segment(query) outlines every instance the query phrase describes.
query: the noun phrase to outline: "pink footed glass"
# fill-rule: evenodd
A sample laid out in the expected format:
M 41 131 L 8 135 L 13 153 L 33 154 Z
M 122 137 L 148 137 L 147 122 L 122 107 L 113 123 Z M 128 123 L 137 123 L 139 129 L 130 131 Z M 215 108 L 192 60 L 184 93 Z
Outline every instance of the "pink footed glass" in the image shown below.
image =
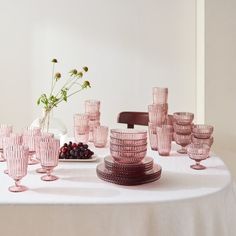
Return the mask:
M 164 156 L 169 156 L 171 150 L 171 146 L 173 134 L 173 126 L 169 125 L 161 125 L 163 126 L 159 127 L 156 128 L 157 132 L 157 136 L 158 142 L 157 140 L 158 146 L 158 151 L 159 155 Z
M 51 173 L 56 166 L 58 165 L 58 161 L 59 155 L 60 144 L 59 140 L 54 139 L 49 141 L 40 141 L 40 156 L 41 164 L 42 168 L 46 169 L 46 172 L 47 174 L 41 177 L 41 180 L 46 181 L 53 181 L 58 179 L 58 177 L 51 174 Z
M 192 122 L 194 118 L 194 114 L 193 113 L 185 112 L 175 112 L 173 115 L 173 117 L 176 123 L 182 125 L 190 125 Z
M 209 125 L 201 124 L 197 124 L 193 125 L 193 133 L 194 137 L 201 139 L 206 139 L 210 138 L 212 134 L 214 129 L 213 126 Z
M 94 146 L 98 148 L 102 148 L 106 146 L 108 137 L 109 128 L 106 126 L 100 126 L 96 127 L 93 131 L 93 138 Z
M 27 187 L 20 185 L 20 180 L 27 174 L 28 160 L 28 148 L 25 147 L 21 145 L 17 145 L 13 146 L 7 146 L 5 149 L 5 154 L 7 162 L 7 167 L 9 172 L 8 175 L 15 180 L 15 185 L 10 187 L 9 186 L 9 191 L 14 192 L 19 192 L 26 191 Z
M 179 144 L 181 147 L 181 149 L 177 150 L 178 153 L 183 154 L 187 154 L 187 151 L 186 146 L 190 144 L 191 142 L 191 134 L 180 134 L 174 133 L 174 138 L 177 144 Z
M 191 134 L 192 130 L 192 126 L 191 124 L 183 125 L 181 125 L 176 123 L 172 126 L 174 127 L 174 131 L 179 134 Z
M 6 147 L 10 146 L 21 145 L 22 145 L 23 141 L 22 134 L 11 133 L 9 137 L 5 137 L 3 141 L 3 152 L 4 156 L 6 151 Z M 6 174 L 8 174 L 8 169 L 5 169 L 4 172 Z
M 195 144 L 205 144 L 211 147 L 214 141 L 214 138 L 212 137 L 205 139 L 200 139 L 193 136 L 195 135 L 192 135 L 192 143 Z
M 85 112 L 88 113 L 98 113 L 100 110 L 100 101 L 96 100 L 86 100 L 85 103 Z
M 149 122 L 157 124 L 159 126 L 163 124 L 164 124 L 168 110 L 168 105 L 166 104 L 150 104 L 152 105 L 148 105 L 148 112 L 149 118 Z
M 167 103 L 168 97 L 168 88 L 155 87 L 154 86 L 152 90 L 153 94 L 153 103 L 156 104 L 163 104 Z
M 190 158 L 194 160 L 195 160 L 196 164 L 189 166 L 193 169 L 198 170 L 202 170 L 207 168 L 205 166 L 200 164 L 201 161 L 207 159 L 209 155 L 210 149 L 210 148 L 208 145 L 204 144 L 190 144 L 187 148 L 187 152 Z
M 36 152 L 37 138 L 37 137 L 41 135 L 36 135 L 34 129 L 32 129 L 24 131 L 23 138 L 23 145 L 29 147 L 29 160 L 28 164 L 31 165 L 38 164 L 39 162 L 39 161 L 33 158 Z
M 157 130 L 156 132 L 157 125 L 150 122 L 148 124 L 149 136 L 149 140 L 151 149 L 157 151 L 158 149 Z
M 41 162 L 40 157 L 40 148 L 39 144 L 40 146 L 40 141 L 48 142 L 53 139 L 54 135 L 55 134 L 49 133 L 44 132 L 41 136 L 36 136 L 36 145 L 35 158 L 40 162 Z M 36 172 L 42 174 L 47 172 L 46 169 L 42 168 L 38 168 L 37 167 Z

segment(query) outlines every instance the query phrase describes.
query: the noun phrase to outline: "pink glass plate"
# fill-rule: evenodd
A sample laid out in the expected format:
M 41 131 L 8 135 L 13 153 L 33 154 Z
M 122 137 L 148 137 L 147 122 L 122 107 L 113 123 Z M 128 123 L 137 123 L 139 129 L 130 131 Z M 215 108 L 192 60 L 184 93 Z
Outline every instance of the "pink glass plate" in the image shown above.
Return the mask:
M 111 129 L 111 137 L 118 139 L 122 139 L 125 140 L 123 139 L 133 140 L 146 139 L 147 137 L 147 131 L 142 130 L 128 129 Z

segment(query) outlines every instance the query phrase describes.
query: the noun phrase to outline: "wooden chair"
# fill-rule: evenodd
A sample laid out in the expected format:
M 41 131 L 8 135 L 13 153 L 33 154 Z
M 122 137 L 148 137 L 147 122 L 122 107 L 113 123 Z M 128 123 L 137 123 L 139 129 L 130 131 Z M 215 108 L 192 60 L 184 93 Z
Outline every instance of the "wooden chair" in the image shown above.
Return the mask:
M 149 120 L 148 116 L 148 112 L 137 112 L 129 111 L 125 111 L 118 114 L 117 122 L 119 123 L 122 123 L 127 124 L 127 128 L 134 128 L 134 125 L 139 125 L 148 126 L 148 122 Z

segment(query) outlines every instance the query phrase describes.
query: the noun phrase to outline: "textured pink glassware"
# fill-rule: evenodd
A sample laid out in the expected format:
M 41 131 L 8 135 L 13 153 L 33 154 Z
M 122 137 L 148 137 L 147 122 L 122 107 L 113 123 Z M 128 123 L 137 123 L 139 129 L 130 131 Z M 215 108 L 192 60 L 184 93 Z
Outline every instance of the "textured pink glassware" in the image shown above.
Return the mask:
M 85 126 L 88 126 L 89 119 L 89 115 L 84 113 L 76 113 L 78 114 L 74 114 L 74 126 L 83 126 L 81 127 Z
M 49 141 L 53 140 L 54 134 L 45 132 L 43 132 L 40 136 L 36 136 L 36 141 L 35 156 L 38 161 L 41 162 L 40 157 L 40 141 L 47 142 L 51 142 Z M 37 167 L 36 172 L 41 174 L 46 173 L 46 169 L 42 168 L 38 168 Z
M 6 146 L 7 147 L 9 146 L 22 145 L 23 141 L 23 139 L 22 134 L 11 133 L 9 137 L 5 137 L 3 141 L 3 155 L 5 155 Z M 8 174 L 8 170 L 7 169 L 3 171 L 5 172 L 3 173 Z
M 0 162 L 4 162 L 5 160 L 4 156 L 3 155 L 3 142 L 4 138 L 9 136 L 12 133 L 13 127 L 12 125 L 2 124 L 0 126 Z
M 189 166 L 193 169 L 198 170 L 202 170 L 207 168 L 199 163 L 202 162 L 200 161 L 207 159 L 209 155 L 210 149 L 210 147 L 208 145 L 204 144 L 190 144 L 187 148 L 187 152 L 190 158 L 194 160 L 195 160 L 196 164 Z
M 74 136 L 76 141 L 79 142 L 87 143 L 89 138 L 89 115 L 84 113 L 79 113 L 74 115 Z
M 191 124 L 194 118 L 194 114 L 193 113 L 185 112 L 175 112 L 173 115 L 173 117 L 176 123 L 182 125 L 187 125 Z
M 48 174 L 43 176 L 40 178 L 44 181 L 53 181 L 58 179 L 58 177 L 51 174 L 52 170 L 58 165 L 59 152 L 60 144 L 59 140 L 53 139 L 49 141 L 47 140 L 41 140 L 40 143 L 40 149 L 39 151 L 40 155 L 40 159 L 42 168 L 46 169 L 46 172 Z
M 168 97 L 168 88 L 155 87 L 154 86 L 152 90 L 153 94 L 153 103 L 156 104 L 163 104 L 167 103 Z
M 157 130 L 156 132 L 157 125 L 153 123 L 149 122 L 148 124 L 149 138 L 150 146 L 152 150 L 158 150 L 158 145 L 157 134 Z
M 168 105 L 166 104 L 150 104 L 152 105 L 148 105 L 148 112 L 149 118 L 149 122 L 154 123 L 158 125 L 160 125 L 164 124 L 168 110 Z
M 8 172 L 9 176 L 15 180 L 15 185 L 10 187 L 9 186 L 9 191 L 14 192 L 21 192 L 27 190 L 27 187 L 20 185 L 20 180 L 27 174 L 28 160 L 28 148 L 27 148 L 23 146 L 16 145 L 14 146 L 7 146 L 5 149 L 5 156 L 6 156 Z
M 100 126 L 96 127 L 93 131 L 93 140 L 95 147 L 102 148 L 106 146 L 108 137 L 109 128 L 106 126 Z
M 100 114 L 101 116 L 100 112 L 95 112 L 97 113 L 85 113 L 88 114 L 90 122 L 91 121 L 95 121 L 95 122 L 100 120 Z
M 37 137 L 39 136 L 41 136 L 36 134 L 34 129 L 32 129 L 24 131 L 23 136 L 23 145 L 27 147 L 29 147 L 29 160 L 28 164 L 31 165 L 38 164 L 39 162 L 39 161 L 33 158 L 36 152 L 36 147 Z
M 190 144 L 191 142 L 191 134 L 180 134 L 174 133 L 174 138 L 177 144 L 179 144 L 181 147 L 181 149 L 177 150 L 177 152 L 182 154 L 186 154 L 187 152 L 186 146 Z
M 173 126 L 176 133 L 181 134 L 191 134 L 192 130 L 192 126 L 191 124 L 183 125 L 182 125 L 175 123 Z
M 147 146 L 146 142 L 144 145 L 119 145 L 111 143 L 110 142 L 110 147 L 113 151 L 120 152 L 142 152 L 147 150 Z
M 142 130 L 128 129 L 111 129 L 111 136 L 112 138 L 129 140 L 133 140 L 146 139 L 147 137 L 147 131 Z
M 26 128 L 23 132 L 23 136 L 25 132 L 27 134 L 28 134 L 28 130 L 32 135 L 41 135 L 41 129 L 38 127 L 26 127 Z
M 115 145 L 130 146 L 134 146 L 147 145 L 147 138 L 133 140 L 127 139 L 121 139 L 110 137 L 110 143 Z
M 173 134 L 173 126 L 169 125 L 161 125 L 163 126 L 159 127 L 156 128 L 157 132 L 157 136 L 158 142 L 157 140 L 158 146 L 158 151 L 159 155 L 164 156 L 169 156 L 171 150 L 171 146 Z
M 209 125 L 199 124 L 195 124 L 197 125 L 193 125 L 193 133 L 194 137 L 201 139 L 206 139 L 210 138 L 212 134 L 214 129 L 213 126 Z
M 96 100 L 86 100 L 85 103 L 85 112 L 88 113 L 98 113 L 100 109 L 100 101 Z
M 214 138 L 212 137 L 205 139 L 201 139 L 197 138 L 192 135 L 192 143 L 195 144 L 205 144 L 211 147 L 214 141 Z

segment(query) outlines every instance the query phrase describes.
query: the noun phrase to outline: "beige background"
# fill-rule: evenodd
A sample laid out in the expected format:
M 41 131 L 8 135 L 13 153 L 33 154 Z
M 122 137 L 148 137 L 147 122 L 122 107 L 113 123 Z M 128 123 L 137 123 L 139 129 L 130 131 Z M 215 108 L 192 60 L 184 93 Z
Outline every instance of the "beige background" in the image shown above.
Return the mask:
M 236 177 L 236 14 L 236 0 L 206 0 L 206 17 L 205 21 L 206 29 L 206 35 L 205 56 L 206 60 L 205 67 L 205 77 L 206 81 L 205 85 L 206 99 L 206 122 L 214 124 L 215 128 L 214 134 L 215 138 L 214 150 L 223 158 L 235 177 Z

